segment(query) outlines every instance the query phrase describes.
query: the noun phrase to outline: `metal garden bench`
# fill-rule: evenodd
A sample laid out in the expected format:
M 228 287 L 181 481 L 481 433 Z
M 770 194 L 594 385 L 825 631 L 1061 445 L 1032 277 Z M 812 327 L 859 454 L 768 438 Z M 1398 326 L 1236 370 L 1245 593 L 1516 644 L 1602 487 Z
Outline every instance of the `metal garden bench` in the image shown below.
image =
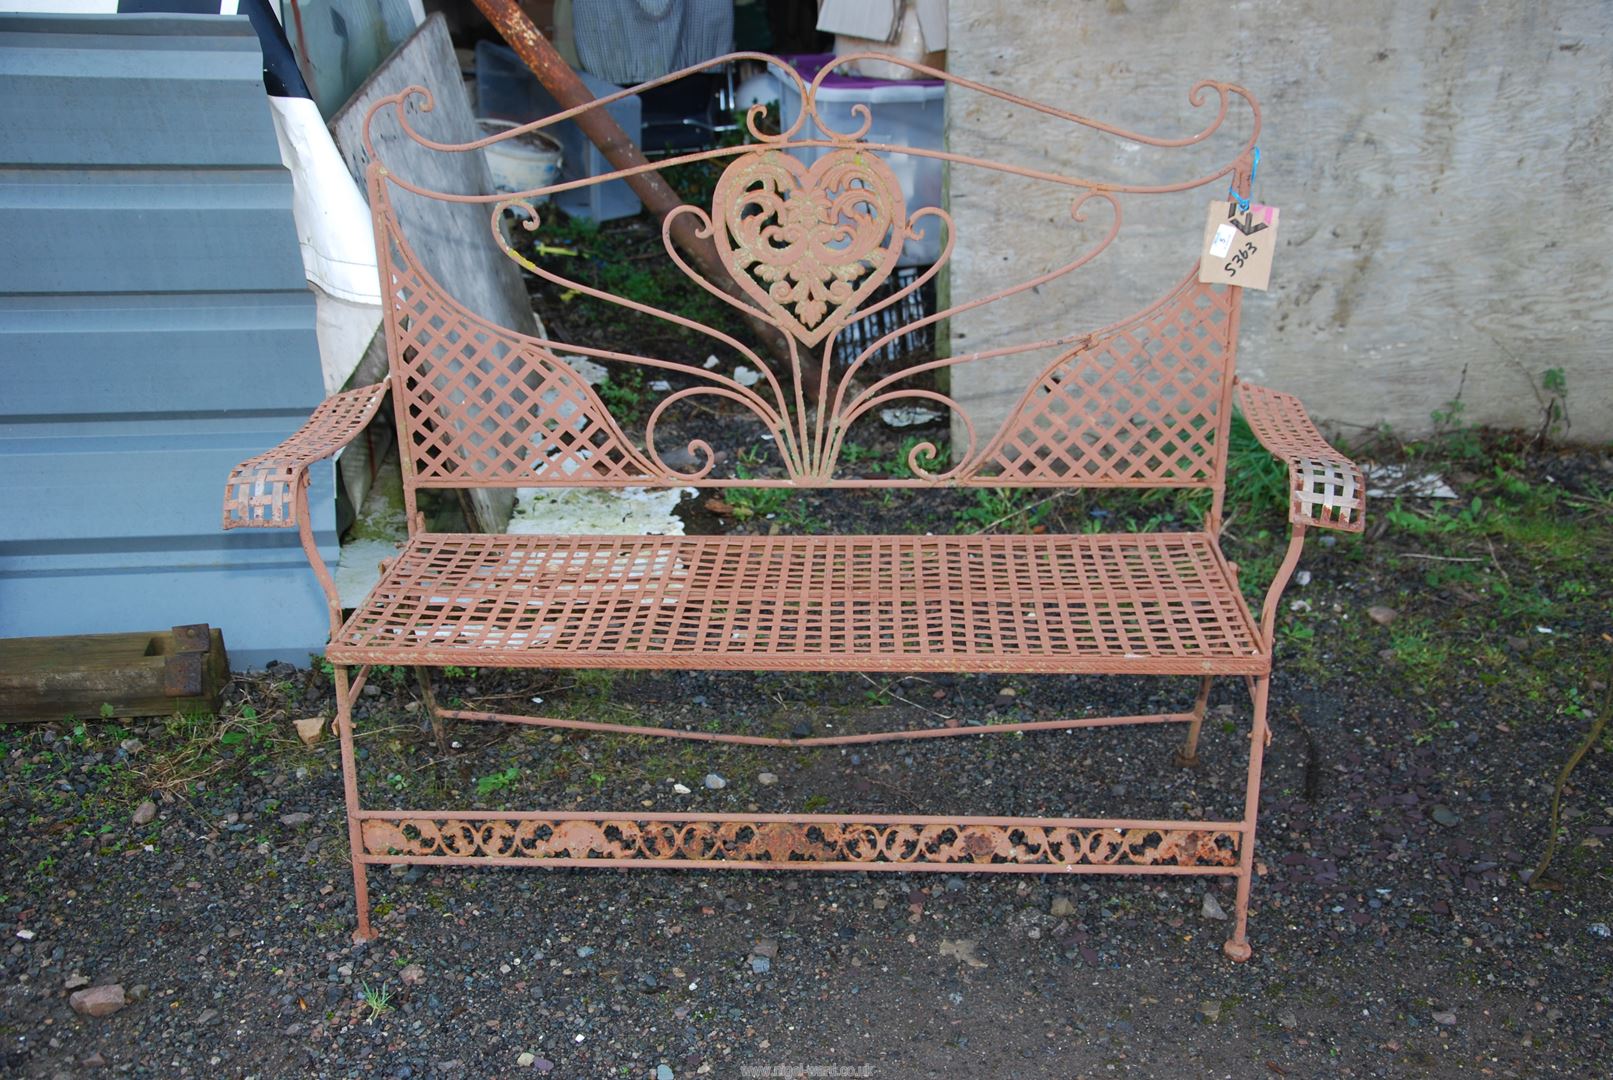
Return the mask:
M 333 396 L 287 441 L 240 465 L 228 479 L 224 527 L 296 528 L 327 597 L 359 937 L 372 937 L 365 873 L 378 863 L 1223 875 L 1237 879 L 1229 957 L 1248 958 L 1246 931 L 1275 617 L 1308 528 L 1362 529 L 1365 493 L 1359 470 L 1318 435 L 1296 398 L 1235 379 L 1241 288 L 1201 284 L 1194 272 L 1139 314 L 1103 329 L 924 361 L 878 376 L 859 369 L 884 338 L 845 368 L 829 362 L 837 333 L 868 310 L 894 303 L 935 276 L 952 252 L 951 219 L 941 207 L 910 208 L 883 155 L 923 153 L 961 167 L 1000 169 L 1069 190 L 1077 219 L 1103 206 L 1114 218 L 1106 236 L 1060 268 L 924 318 L 930 325 L 963 308 L 1050 284 L 1098 255 L 1119 232 L 1122 199 L 1247 181 L 1260 126 L 1255 100 L 1234 84 L 1201 82 L 1189 97 L 1217 113 L 1203 131 L 1182 140 L 1151 139 L 924 68 L 924 75 L 1132 143 L 1168 149 L 1205 140 L 1241 100 L 1254 122 L 1233 160 L 1204 175 L 1171 185 L 1116 185 L 872 141 L 866 112 L 858 132 L 762 132 L 752 111 L 749 142 L 653 164 L 726 159 L 711 208 L 686 206 L 744 292 L 727 302 L 783 332 L 790 361 L 775 364 L 730 335 L 567 279 L 512 248 L 507 213 L 542 231 L 533 197 L 621 173 L 505 197 L 429 192 L 372 160 L 367 177 L 386 295 L 390 380 Z M 1182 724 L 1178 764 L 1192 764 L 1213 678 L 1242 677 L 1253 701 L 1245 808 L 1235 820 L 618 812 L 492 812 L 378 809 L 361 801 L 354 758 L 352 709 L 371 665 L 1192 675 L 1200 679 L 1196 700 L 1181 712 L 786 739 L 440 708 L 428 699 L 435 727 L 450 718 L 772 746 L 802 746 L 1135 724 Z M 443 534 L 426 531 L 416 498 L 423 489 L 543 486 L 1195 488 L 1212 493 L 1201 531 L 1160 534 L 925 536 L 802 535 L 659 537 Z M 397 192 L 488 208 L 491 241 L 546 281 L 707 335 L 763 375 L 756 385 L 652 356 L 544 341 L 482 320 L 455 300 L 452 283 L 433 280 L 396 224 Z M 390 395 L 399 438 L 410 536 L 363 604 L 345 614 L 307 524 L 308 467 L 352 441 Z M 1236 402 L 1261 442 L 1291 469 L 1291 540 L 1256 619 L 1220 546 L 1229 425 Z M 841 457 L 849 430 L 895 400 L 943 406 L 969 435 L 945 466 L 926 445 L 909 455 L 907 476 L 860 477 Z M 723 475 L 711 444 L 697 437 L 674 468 L 657 442 L 657 425 L 692 397 L 770 434 L 779 459 L 770 477 Z M 977 440 L 968 413 L 933 380 L 939 370 L 1050 346 L 1057 355 L 1029 384 L 1006 421 Z M 634 430 L 626 428 L 561 354 L 647 368 L 679 382 Z M 920 219 L 940 221 L 947 231 L 942 260 L 902 288 L 870 302 Z M 379 102 L 367 123 L 390 122 L 439 152 L 467 152 L 493 140 L 445 147 L 415 134 L 407 117 L 431 99 L 418 87 Z M 711 294 L 725 296 L 691 269 L 668 239 L 668 256 Z M 809 115 L 817 85 L 797 82 Z M 792 153 L 806 148 L 822 155 L 808 168 Z

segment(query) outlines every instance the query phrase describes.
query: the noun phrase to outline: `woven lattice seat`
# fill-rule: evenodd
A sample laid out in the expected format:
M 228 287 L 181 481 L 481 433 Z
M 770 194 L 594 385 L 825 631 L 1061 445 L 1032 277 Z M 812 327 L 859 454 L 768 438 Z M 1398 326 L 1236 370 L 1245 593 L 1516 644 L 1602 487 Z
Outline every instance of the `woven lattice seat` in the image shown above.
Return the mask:
M 331 643 L 333 662 L 497 664 L 522 666 L 681 667 L 841 670 L 940 670 L 1261 674 L 1269 669 L 1257 632 L 1215 543 L 1205 534 L 928 537 L 562 537 L 418 534 Z

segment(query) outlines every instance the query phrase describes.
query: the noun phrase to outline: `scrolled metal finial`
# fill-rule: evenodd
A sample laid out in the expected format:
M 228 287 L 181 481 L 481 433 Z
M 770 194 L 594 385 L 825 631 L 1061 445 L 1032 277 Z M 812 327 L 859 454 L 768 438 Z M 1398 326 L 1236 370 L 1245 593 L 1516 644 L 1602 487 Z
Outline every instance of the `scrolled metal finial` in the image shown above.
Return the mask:
M 1108 203 L 1118 219 L 1120 212 L 1119 203 L 1109 190 L 1097 186 L 1080 193 L 1071 203 L 1070 214 L 1072 220 L 1078 223 L 1084 223 L 1087 219 L 1085 213 L 1086 204 L 1095 199 L 1101 199 Z
M 933 473 L 920 464 L 920 460 L 937 461 L 941 460 L 938 448 L 933 442 L 923 441 L 913 445 L 909 451 L 906 464 L 911 472 L 918 478 L 930 481 L 935 481 L 939 479 L 940 474 Z
M 644 450 L 658 469 L 673 479 L 689 484 L 696 484 L 711 474 L 711 469 L 716 466 L 716 452 L 704 438 L 691 438 L 685 448 L 698 464 L 694 471 L 686 472 L 668 465 L 655 444 L 655 429 L 661 421 L 661 415 L 678 401 L 702 395 L 729 399 L 750 406 L 748 401 L 724 387 L 685 387 L 675 393 L 670 393 L 653 408 L 644 426 Z
M 438 148 L 444 145 L 428 138 L 415 129 L 408 117 L 408 105 L 414 99 L 420 99 L 419 112 L 424 113 L 434 112 L 435 99 L 431 89 L 417 85 L 406 88 L 396 96 L 396 109 L 399 126 L 410 139 L 422 145 Z
M 434 93 L 427 87 L 423 85 L 411 85 L 398 95 L 400 111 L 406 108 L 410 99 L 417 98 L 421 99 L 419 111 L 427 113 L 434 111 L 435 105 Z
M 847 133 L 839 132 L 829 125 L 818 109 L 815 95 L 805 111 L 810 111 L 816 126 L 822 137 L 836 143 L 854 143 L 865 138 L 872 126 L 872 111 L 866 103 L 859 102 L 853 105 L 850 111 L 854 117 L 860 117 L 861 123 L 857 130 Z
M 758 122 L 766 117 L 768 110 L 767 105 L 760 103 L 755 103 L 746 110 L 746 129 L 751 137 L 763 142 L 778 141 L 782 136 L 761 131 Z
M 522 229 L 529 233 L 535 233 L 542 225 L 541 215 L 528 197 L 514 196 L 500 200 L 494 205 L 489 220 L 490 228 L 496 244 L 506 256 L 528 271 L 535 274 L 539 273 L 536 264 L 516 250 L 511 243 L 503 228 L 503 216 L 506 211 L 516 216 Z

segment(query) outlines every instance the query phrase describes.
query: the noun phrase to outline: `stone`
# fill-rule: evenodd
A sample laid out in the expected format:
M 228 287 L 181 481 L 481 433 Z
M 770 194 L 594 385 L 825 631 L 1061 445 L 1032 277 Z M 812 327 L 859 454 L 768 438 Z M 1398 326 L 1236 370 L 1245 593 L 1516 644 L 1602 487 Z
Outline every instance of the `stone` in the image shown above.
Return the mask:
M 425 981 L 425 972 L 422 966 L 418 964 L 408 964 L 400 972 L 400 978 L 404 986 L 417 986 Z
M 78 990 L 69 996 L 69 1004 L 74 1011 L 83 1016 L 94 1017 L 102 1017 L 110 1015 L 124 1008 L 128 1004 L 124 989 L 120 984 L 111 984 Z
M 801 720 L 792 725 L 790 732 L 791 736 L 798 739 L 810 737 L 813 733 L 813 726 L 809 721 Z
M 154 801 L 147 799 L 140 803 L 131 816 L 131 824 L 137 827 L 141 827 L 149 824 L 156 818 L 157 808 Z
M 1049 911 L 1050 915 L 1056 918 L 1067 918 L 1075 913 L 1075 906 L 1068 896 L 1060 895 L 1054 897 L 1051 902 Z
M 769 772 L 762 772 L 757 776 L 758 782 L 762 786 L 770 786 L 774 785 L 778 782 L 779 778 L 776 774 Z
M 142 1001 L 149 995 L 149 987 L 145 984 L 136 984 L 129 988 L 126 994 L 127 1001 L 132 1004 Z
M 197 1017 L 195 1021 L 197 1026 L 210 1026 L 216 1022 L 220 1015 L 219 1011 L 215 1009 L 209 1008 L 203 1010 Z
M 538 1057 L 533 1064 L 533 1068 L 540 1073 L 550 1073 L 555 1067 L 554 1062 L 542 1057 Z
M 752 956 L 765 957 L 770 959 L 776 957 L 778 953 L 778 945 L 776 941 L 769 939 L 759 939 L 751 951 Z
M 1373 605 L 1368 608 L 1367 613 L 1368 617 L 1378 625 L 1387 626 L 1394 622 L 1398 616 L 1398 612 L 1393 608 L 1381 605 Z
M 316 716 L 295 720 L 294 726 L 300 740 L 306 745 L 311 746 L 316 744 L 322 736 L 326 722 L 325 718 Z
M 728 782 L 721 776 L 715 773 L 708 773 L 704 779 L 704 786 L 709 789 L 714 790 L 720 790 L 726 787 Z
M 1212 893 L 1207 892 L 1204 896 L 1201 908 L 1201 916 L 1206 919 L 1218 921 L 1226 921 L 1228 916 L 1216 896 Z
M 1277 1021 L 1281 1027 L 1288 1030 L 1292 1030 L 1298 1027 L 1298 1021 L 1297 1016 L 1292 1009 L 1284 1008 L 1277 1013 Z
M 536 1055 L 530 1052 L 523 1052 L 518 1055 L 516 1062 L 518 1067 L 523 1068 L 531 1068 L 536 1062 Z
M 1435 1023 L 1445 1026 L 1453 1026 L 1456 1022 L 1456 1013 L 1452 1010 L 1434 1011 L 1431 1016 Z
M 971 968 L 978 969 L 986 968 L 988 964 L 976 955 L 977 943 L 971 939 L 964 939 L 954 940 L 942 939 L 938 949 L 939 955 L 943 957 L 952 957 Z
M 1219 1021 L 1222 1009 L 1222 1003 L 1216 1000 L 1201 1001 L 1198 1007 L 1198 1015 L 1205 1023 L 1214 1023 Z
M 765 956 L 752 956 L 750 959 L 750 965 L 754 974 L 766 974 L 770 971 L 772 962 L 770 958 Z
M 308 812 L 294 812 L 281 815 L 279 819 L 282 825 L 291 828 L 299 828 L 307 825 L 313 821 L 313 814 Z
M 674 1072 L 669 1066 L 663 1063 L 658 1065 L 656 1069 L 656 1080 L 674 1080 Z
M 1442 805 L 1436 805 L 1430 809 L 1430 817 L 1438 824 L 1445 827 L 1453 827 L 1459 824 L 1461 819 L 1449 807 Z
M 576 951 L 576 955 L 580 958 L 585 959 L 592 956 L 596 952 L 595 948 L 588 946 L 579 946 Z
M 81 1060 L 81 1065 L 87 1068 L 102 1068 L 106 1067 L 108 1063 L 106 1058 L 98 1051 L 94 1051 Z
M 90 985 L 91 980 L 86 976 L 80 973 L 75 973 L 67 977 L 64 983 L 64 988 L 70 991 L 76 990 Z
M 691 794 L 691 789 L 681 783 L 674 783 L 673 789 L 676 794 L 683 795 Z

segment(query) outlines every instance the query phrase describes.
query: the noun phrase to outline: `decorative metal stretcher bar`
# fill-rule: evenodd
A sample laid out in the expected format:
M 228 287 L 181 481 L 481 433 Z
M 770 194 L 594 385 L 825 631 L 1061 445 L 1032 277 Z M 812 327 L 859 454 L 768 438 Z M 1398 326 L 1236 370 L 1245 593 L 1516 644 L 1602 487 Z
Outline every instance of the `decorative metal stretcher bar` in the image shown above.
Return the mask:
M 408 115 L 432 102 L 419 87 L 381 101 L 367 119 L 368 185 L 385 285 L 390 381 L 334 395 L 287 441 L 240 465 L 228 479 L 223 527 L 296 527 L 327 599 L 360 938 L 371 936 L 366 868 L 389 863 L 1195 874 L 1234 876 L 1237 902 L 1226 954 L 1244 960 L 1275 613 L 1310 526 L 1357 531 L 1364 526 L 1362 475 L 1317 433 L 1296 398 L 1235 379 L 1241 289 L 1200 284 L 1191 273 L 1158 302 L 1111 327 L 922 361 L 875 375 L 865 362 L 902 333 L 1061 279 L 1099 255 L 1119 234 L 1123 199 L 1247 182 L 1261 118 L 1253 96 L 1231 83 L 1200 82 L 1188 100 L 1216 113 L 1200 132 L 1172 140 L 1139 135 L 914 64 L 922 75 L 1136 145 L 1168 150 L 1201 143 L 1220 129 L 1237 101 L 1248 107 L 1252 129 L 1230 162 L 1180 183 L 1127 186 L 869 140 L 872 116 L 859 106 L 860 130 L 839 134 L 815 109 L 816 90 L 775 59 L 747 54 L 794 80 L 806 105 L 794 127 L 770 135 L 749 115 L 750 144 L 695 153 L 644 167 L 726 160 L 710 209 L 684 205 L 739 286 L 733 297 L 692 269 L 664 229 L 667 254 L 701 289 L 782 333 L 789 362 L 776 364 L 721 330 L 574 282 L 520 254 L 508 236 L 511 214 L 542 236 L 536 197 L 627 175 L 623 171 L 510 196 L 451 195 L 419 188 L 376 159 L 368 130 L 383 118 L 436 152 L 469 152 L 521 131 L 462 145 L 437 144 L 414 131 Z M 1232 821 L 899 816 L 376 810 L 359 800 L 351 713 L 371 664 L 416 665 L 439 740 L 445 718 L 770 746 L 813 746 L 982 734 L 980 729 L 917 729 L 797 740 L 438 708 L 423 675 L 433 665 L 1198 675 L 1198 698 L 1183 713 L 993 724 L 990 733 L 1170 723 L 1186 726 L 1177 764 L 1192 765 L 1213 676 L 1242 676 L 1254 705 L 1244 815 Z M 1202 531 L 1192 533 L 949 537 L 875 536 L 554 537 L 428 533 L 415 501 L 422 488 L 690 485 L 717 487 L 1182 487 L 1213 493 Z M 937 275 L 953 252 L 952 220 L 942 207 L 909 208 L 884 155 L 907 153 L 1069 188 L 1075 221 L 1102 206 L 1111 218 L 1103 238 L 1058 268 L 894 329 L 838 370 L 831 359 L 838 334 L 857 318 L 901 301 Z M 557 286 L 705 335 L 762 374 L 756 385 L 662 358 L 541 340 L 479 319 L 428 273 L 397 225 L 397 192 L 488 209 L 491 240 L 530 272 Z M 369 596 L 346 618 L 307 524 L 308 468 L 354 439 L 390 393 L 399 437 L 410 537 Z M 1291 541 L 1256 620 L 1220 547 L 1229 423 L 1235 399 L 1260 441 L 1291 469 Z M 696 437 L 680 470 L 663 457 L 656 431 L 670 411 L 699 396 L 759 422 L 778 451 L 773 476 L 718 476 L 713 446 Z M 903 476 L 858 477 L 843 453 L 856 423 L 898 400 L 944 407 L 966 437 L 946 466 L 930 444 L 913 448 Z M 995 431 L 977 432 L 966 410 L 936 386 L 932 372 L 1040 349 L 1054 354 Z M 562 353 L 670 372 L 689 384 L 664 395 L 639 431 L 627 431 Z M 872 300 L 917 226 L 929 219 L 945 230 L 942 258 L 895 292 Z M 609 103 L 637 88 L 520 129 L 537 129 Z M 809 167 L 792 154 L 819 151 Z

